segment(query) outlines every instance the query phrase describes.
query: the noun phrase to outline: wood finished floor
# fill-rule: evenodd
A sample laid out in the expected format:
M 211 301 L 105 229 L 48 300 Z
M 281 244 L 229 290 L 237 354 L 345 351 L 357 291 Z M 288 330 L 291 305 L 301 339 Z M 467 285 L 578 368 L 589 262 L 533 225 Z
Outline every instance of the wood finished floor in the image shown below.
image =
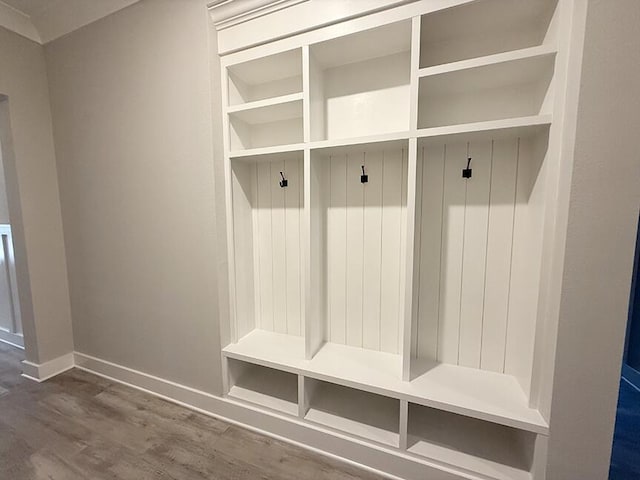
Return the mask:
M 41 384 L 20 377 L 21 351 L 0 342 L 0 480 L 53 480 L 106 479 L 139 480 L 154 479 L 171 480 L 237 480 L 252 479 L 315 480 L 382 479 L 379 476 L 192 411 L 144 393 L 75 369 Z

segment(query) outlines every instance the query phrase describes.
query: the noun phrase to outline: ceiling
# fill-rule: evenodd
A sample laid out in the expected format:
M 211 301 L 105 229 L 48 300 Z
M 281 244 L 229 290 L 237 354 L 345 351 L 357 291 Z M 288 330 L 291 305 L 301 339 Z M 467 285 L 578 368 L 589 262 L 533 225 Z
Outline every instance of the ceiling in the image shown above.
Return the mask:
M 0 25 L 35 41 L 43 44 L 67 34 L 77 29 L 137 2 L 139 0 L 0 0 Z

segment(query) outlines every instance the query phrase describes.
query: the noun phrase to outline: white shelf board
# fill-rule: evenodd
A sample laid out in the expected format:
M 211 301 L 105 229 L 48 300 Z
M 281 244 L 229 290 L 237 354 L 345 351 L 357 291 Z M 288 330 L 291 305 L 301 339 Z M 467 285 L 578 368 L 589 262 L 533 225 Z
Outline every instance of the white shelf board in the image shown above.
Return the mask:
M 543 45 L 532 47 L 465 60 L 458 61 L 429 67 L 421 68 L 418 73 L 419 78 L 477 68 L 506 63 L 511 65 L 512 73 L 516 71 L 515 69 L 521 69 L 521 64 L 517 61 L 531 58 L 540 57 L 552 56 L 556 54 L 558 48 L 554 45 Z
M 382 148 L 391 148 L 405 144 L 411 134 L 407 131 L 401 131 L 375 135 L 325 140 L 310 142 L 308 147 L 313 151 L 321 151 L 327 154 L 343 154 L 355 150 L 361 152 L 369 149 L 376 150 Z
M 296 93 L 269 98 L 230 106 L 227 109 L 227 113 L 232 114 L 240 112 L 244 112 L 265 107 L 303 100 L 303 96 L 302 92 Z
M 538 411 L 529 407 L 527 399 L 516 379 L 512 376 L 452 365 L 440 364 L 429 365 L 422 369 L 423 373 L 411 382 L 401 381 L 401 359 L 399 355 L 328 343 L 324 344 L 312 360 L 304 360 L 304 339 L 255 329 L 237 343 L 229 345 L 222 350 L 226 356 L 358 389 L 492 422 L 542 434 L 548 434 L 548 425 Z
M 273 99 L 263 100 L 249 103 L 250 107 L 235 110 L 233 106 L 229 112 L 230 118 L 237 118 L 250 125 L 255 125 L 275 122 L 293 119 L 302 118 L 303 109 L 302 104 L 302 94 L 294 94 L 281 97 L 276 97 L 276 100 L 281 100 L 286 97 L 290 97 L 282 101 L 272 102 Z M 240 106 L 245 106 L 248 104 L 244 104 Z
M 302 153 L 305 147 L 305 143 L 297 143 L 295 144 L 290 144 L 273 146 L 231 151 L 228 156 L 232 159 L 257 160 L 265 159 L 269 160 L 270 155 L 272 160 L 278 155 L 293 152 L 297 152 Z
M 554 67 L 554 59 L 552 55 L 538 55 L 534 56 L 526 56 L 505 62 L 483 64 L 462 70 L 458 69 L 420 77 L 420 95 L 427 95 L 433 97 L 467 94 L 471 91 L 476 92 L 482 92 L 486 90 L 517 85 L 527 85 L 536 83 L 549 76 Z
M 493 139 L 499 138 L 505 136 L 511 136 L 515 135 L 524 136 L 535 133 L 549 127 L 552 122 L 552 115 L 535 115 L 530 116 L 452 125 L 419 129 L 417 132 L 417 136 L 422 142 L 435 143 L 445 140 L 449 141 L 454 140 L 458 136 L 467 140 L 471 140 L 477 137 L 483 137 L 490 134 Z

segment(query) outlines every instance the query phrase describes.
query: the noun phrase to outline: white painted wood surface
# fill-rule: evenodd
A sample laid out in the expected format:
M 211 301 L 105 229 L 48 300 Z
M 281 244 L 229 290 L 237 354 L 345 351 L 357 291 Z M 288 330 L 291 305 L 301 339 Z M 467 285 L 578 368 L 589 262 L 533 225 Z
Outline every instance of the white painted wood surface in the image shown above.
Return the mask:
M 291 415 L 298 415 L 298 377 L 293 374 L 257 365 L 239 362 L 231 359 L 229 369 L 232 377 L 230 383 L 229 397 L 283 413 Z
M 547 424 L 537 410 L 530 408 L 526 397 L 516 379 L 512 376 L 470 368 L 421 360 L 413 363 L 414 373 L 411 383 L 401 380 L 401 359 L 399 355 L 331 343 L 326 343 L 311 360 L 304 360 L 304 340 L 298 337 L 259 330 L 255 330 L 235 344 L 231 344 L 223 349 L 223 356 L 286 371 L 312 378 L 399 399 L 520 429 L 543 434 L 547 434 Z
M 233 200 L 236 285 L 236 319 L 238 336 L 241 337 L 256 328 L 299 336 L 304 334 L 303 266 L 302 227 L 304 194 L 303 185 L 303 160 L 298 156 L 289 155 L 280 160 L 255 162 L 238 160 L 233 162 Z M 289 182 L 286 188 L 280 188 L 281 171 Z
M 444 412 L 409 403 L 408 422 L 408 452 L 423 457 L 434 459 L 445 464 L 461 466 L 471 472 L 476 472 L 491 478 L 506 480 L 529 480 L 534 447 L 535 435 L 507 427 Z
M 405 235 L 402 225 L 406 202 L 406 147 L 325 156 L 319 155 L 313 158 L 312 168 L 322 172 L 325 179 L 322 203 L 328 207 L 321 215 L 326 215 L 326 254 L 327 318 L 326 341 L 399 354 L 400 344 L 401 303 L 404 299 L 401 283 L 401 248 Z M 363 165 L 369 179 L 367 183 L 360 183 Z M 325 249 L 321 244 L 315 248 Z
M 541 234 L 539 210 L 530 192 L 540 192 L 544 187 L 544 179 L 538 173 L 544 154 L 545 134 L 533 140 L 520 141 L 517 137 L 464 143 L 429 144 L 420 147 L 422 196 L 419 239 L 420 243 L 417 330 L 414 346 L 415 356 L 453 364 L 513 374 L 516 365 L 532 361 L 533 356 L 528 329 L 535 326 L 535 304 L 537 296 L 536 269 L 540 262 Z M 472 178 L 465 180 L 461 174 L 468 157 L 472 158 Z M 507 343 L 514 341 L 514 352 L 507 355 Z M 515 330 L 508 334 L 511 321 Z M 526 287 L 519 283 L 529 280 Z
M 547 435 L 547 424 L 528 397 L 535 362 L 535 337 L 545 209 L 549 212 L 547 182 L 550 162 L 558 162 L 557 152 L 546 153 L 557 100 L 554 79 L 559 48 L 557 30 L 561 27 L 554 0 L 523 2 L 441 0 L 416 2 L 223 56 L 223 67 L 228 70 L 226 157 L 234 165 L 234 246 L 230 250 L 235 281 L 235 325 L 238 341 L 223 349 L 226 357 L 296 374 L 297 405 L 276 408 L 314 423 L 376 443 L 407 449 L 407 453 L 484 478 L 530 478 L 529 466 L 500 455 L 512 440 L 521 446 L 527 432 Z M 251 393 L 234 384 L 236 396 L 274 410 L 258 384 Z M 466 181 L 460 174 L 470 156 L 474 176 Z M 286 171 L 291 186 L 281 190 L 276 173 Z M 389 411 L 396 427 L 382 429 Z M 380 408 L 389 396 L 394 407 Z M 369 182 L 361 183 L 362 166 Z M 483 435 L 493 438 L 484 447 Z
M 313 394 L 310 398 L 309 408 L 304 418 L 309 421 L 378 443 L 395 447 L 399 447 L 399 400 L 372 394 L 359 390 L 307 378 L 307 383 L 315 383 Z

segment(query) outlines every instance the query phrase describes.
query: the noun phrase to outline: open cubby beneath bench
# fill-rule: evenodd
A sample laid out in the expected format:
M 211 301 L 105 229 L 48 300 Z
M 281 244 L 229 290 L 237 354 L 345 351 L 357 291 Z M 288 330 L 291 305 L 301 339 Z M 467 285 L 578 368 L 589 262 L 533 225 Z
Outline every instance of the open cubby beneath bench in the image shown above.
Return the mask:
M 400 402 L 396 399 L 310 378 L 305 378 L 305 411 L 304 419 L 352 435 L 364 438 L 377 443 L 395 447 L 399 447 L 399 414 Z
M 408 403 L 408 424 L 407 451 L 425 458 L 436 459 L 455 465 L 463 465 L 472 470 L 494 474 L 496 478 L 507 480 L 528 479 L 532 464 L 536 435 L 532 433 L 485 421 L 414 404 Z
M 272 410 L 291 415 L 298 415 L 298 375 L 234 359 L 228 359 L 229 391 L 228 396 L 234 399 L 253 404 Z

